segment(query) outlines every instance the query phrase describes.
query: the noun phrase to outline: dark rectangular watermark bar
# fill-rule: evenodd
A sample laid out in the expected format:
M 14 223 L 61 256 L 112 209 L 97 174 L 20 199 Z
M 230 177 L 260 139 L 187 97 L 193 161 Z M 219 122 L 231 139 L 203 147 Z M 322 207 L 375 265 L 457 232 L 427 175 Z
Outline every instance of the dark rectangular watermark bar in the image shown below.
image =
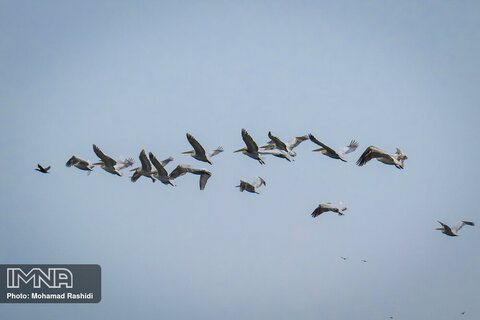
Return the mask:
M 48 265 L 44 264 L 34 265 L 33 264 L 7 265 L 4 264 L 0 266 L 0 303 L 98 303 L 101 299 L 101 267 L 96 264 L 74 264 L 70 265 L 62 264 L 56 264 Z

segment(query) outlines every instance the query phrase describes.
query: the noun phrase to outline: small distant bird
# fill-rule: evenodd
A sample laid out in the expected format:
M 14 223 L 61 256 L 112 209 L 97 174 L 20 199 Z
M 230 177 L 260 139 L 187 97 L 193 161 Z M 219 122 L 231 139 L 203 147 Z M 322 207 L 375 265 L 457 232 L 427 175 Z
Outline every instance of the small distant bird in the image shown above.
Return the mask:
M 160 181 L 164 184 L 169 184 L 173 186 L 175 186 L 174 182 L 172 181 L 164 167 L 167 164 L 173 160 L 172 156 L 162 161 L 157 160 L 157 159 L 153 154 L 151 151 L 149 154 L 150 161 L 156 169 L 152 174 L 153 177 Z
M 321 151 L 321 153 L 331 158 L 335 159 L 339 159 L 345 162 L 347 162 L 348 161 L 343 158 L 344 155 L 352 152 L 356 150 L 358 146 L 359 145 L 357 141 L 353 140 L 351 141 L 349 145 L 337 151 L 331 148 L 318 140 L 311 134 L 309 134 L 309 137 L 311 141 L 320 146 L 322 147 L 320 148 L 312 150 L 315 151 Z
M 462 315 L 466 314 L 464 313 L 466 312 L 461 312 Z
M 339 257 L 344 260 L 344 261 L 348 259 L 345 257 Z
M 348 208 L 341 203 L 340 204 L 336 206 L 331 203 L 332 202 L 326 202 L 328 203 L 323 203 L 319 204 L 317 208 L 315 209 L 311 215 L 315 218 L 316 217 L 323 213 L 328 212 L 335 212 L 339 214 L 337 215 L 344 215 L 344 210 L 345 212 Z
M 453 229 L 451 228 L 447 225 L 442 222 L 438 221 L 442 226 L 441 228 L 436 228 L 436 230 L 441 230 L 442 232 L 443 233 L 449 236 L 458 236 L 458 234 L 457 234 L 461 228 L 465 225 L 473 226 L 475 225 L 474 222 L 466 221 L 462 221 L 457 224 Z
M 43 173 L 49 173 L 48 170 L 52 167 L 50 166 L 49 166 L 45 168 L 43 167 L 39 164 L 37 164 L 38 169 L 37 167 L 35 170 L 40 172 Z
M 207 182 L 208 180 L 211 176 L 211 172 L 205 169 L 195 168 L 190 165 L 186 164 L 180 164 L 170 173 L 169 178 L 172 180 L 184 175 L 187 173 L 191 173 L 193 174 L 200 175 L 199 182 L 199 184 L 200 190 L 204 190 Z
M 119 175 L 117 176 L 122 176 L 122 173 L 115 167 L 117 163 L 114 159 L 105 154 L 94 144 L 93 145 L 93 149 L 95 153 L 101 160 L 100 162 L 94 163 L 94 165 L 100 165 L 102 169 L 112 174 Z
M 240 189 L 241 192 L 246 191 L 251 193 L 255 193 L 258 194 L 260 193 L 256 190 L 263 185 L 266 185 L 266 183 L 264 179 L 258 176 L 257 176 L 252 183 L 247 182 L 243 180 L 240 180 L 240 184 L 235 187 L 241 188 Z
M 91 164 L 90 161 L 86 160 L 83 159 L 74 155 L 66 162 L 66 166 L 69 167 L 73 166 L 72 165 L 81 170 L 88 171 L 92 171 L 94 167 L 95 166 Z
M 404 169 L 404 161 L 409 158 L 398 148 L 396 148 L 396 152 L 394 154 L 390 154 L 374 146 L 369 146 L 362 154 L 357 161 L 357 166 L 363 166 L 369 161 L 374 158 L 383 163 L 389 165 L 395 165 L 399 169 Z
M 265 164 L 264 160 L 260 157 L 258 145 L 256 143 L 246 130 L 246 129 L 242 128 L 242 138 L 247 147 L 239 149 L 233 152 L 241 152 L 246 155 L 254 159 L 259 161 L 260 164 Z
M 156 181 L 155 180 L 152 176 L 153 173 L 151 164 L 146 155 L 145 150 L 142 150 L 139 156 L 140 162 L 141 162 L 141 166 L 130 170 L 130 171 L 134 171 L 134 173 L 130 178 L 132 182 L 136 182 L 141 176 L 144 176 L 149 178 L 154 182 Z
M 366 260 L 362 260 L 364 259 L 360 260 L 365 263 L 368 261 Z
M 210 158 L 224 151 L 222 147 L 218 147 L 218 148 L 212 151 L 207 155 L 206 151 L 205 150 L 202 146 L 191 134 L 187 133 L 187 135 L 186 133 L 187 139 L 194 149 L 189 151 L 183 152 L 183 154 L 189 154 L 195 159 L 201 161 L 206 162 L 212 165 Z
M 265 146 L 261 146 L 261 148 L 266 149 L 278 149 L 287 152 L 290 156 L 295 157 L 296 153 L 292 150 L 296 147 L 302 142 L 309 139 L 308 135 L 300 136 L 291 138 L 287 143 L 285 143 L 277 137 L 271 134 L 270 130 L 268 133 L 268 137 L 271 139 Z
M 259 149 L 258 153 L 264 155 L 271 155 L 276 157 L 285 159 L 290 162 L 294 161 L 294 159 L 287 153 L 283 151 L 277 150 L 273 150 Z

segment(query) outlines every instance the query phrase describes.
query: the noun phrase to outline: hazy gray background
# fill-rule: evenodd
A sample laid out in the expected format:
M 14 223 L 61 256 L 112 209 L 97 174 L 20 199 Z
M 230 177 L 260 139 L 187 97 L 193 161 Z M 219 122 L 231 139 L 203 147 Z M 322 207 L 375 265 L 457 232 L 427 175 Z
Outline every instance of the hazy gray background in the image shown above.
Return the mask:
M 294 1 L 121 2 L 117 1 L 4 1 L 0 2 L 0 128 L 2 180 L 0 187 L 0 263 L 99 263 L 103 272 L 103 302 L 93 305 L 0 305 L 2 317 L 13 319 L 319 319 L 478 319 L 480 315 L 480 228 L 462 228 L 460 237 L 450 238 L 435 230 L 438 219 L 452 225 L 461 219 L 478 221 L 479 137 L 478 123 L 480 31 L 478 2 L 424 1 Z M 127 177 L 113 176 L 98 168 L 90 175 L 64 165 L 72 153 L 94 161 L 93 142 L 114 158 L 122 155 L 136 158 L 143 147 L 160 158 L 175 157 L 168 170 L 181 162 L 206 167 L 214 173 L 205 191 L 198 191 L 198 176 L 181 177 L 175 189 L 143 178 L 133 185 Z M 268 129 L 283 139 L 310 132 L 333 147 L 342 147 L 355 137 L 361 145 L 346 164 L 310 151 L 315 147 L 310 141 L 299 146 L 295 163 L 268 157 L 265 166 L 232 150 L 243 147 L 240 131 L 244 126 L 259 143 L 266 142 Z M 404 171 L 372 161 L 362 168 L 354 164 L 365 147 L 372 144 L 392 153 L 399 146 L 409 157 Z M 190 149 L 184 133 L 191 132 L 208 150 L 222 145 L 226 151 L 214 158 L 213 167 L 179 153 Z M 320 202 L 343 201 L 349 208 L 344 218 L 328 213 L 315 219 L 309 215 Z M 268 182 L 259 195 L 238 192 L 234 187 L 240 179 L 250 180 L 258 174 Z M 33 171 L 37 163 L 53 166 L 47 176 Z

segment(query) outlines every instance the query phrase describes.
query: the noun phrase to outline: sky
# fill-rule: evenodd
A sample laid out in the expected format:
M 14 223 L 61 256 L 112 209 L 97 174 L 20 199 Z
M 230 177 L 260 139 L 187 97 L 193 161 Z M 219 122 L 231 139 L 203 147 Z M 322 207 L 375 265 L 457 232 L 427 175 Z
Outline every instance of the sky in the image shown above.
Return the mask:
M 462 219 L 480 223 L 478 211 L 479 106 L 480 5 L 474 1 L 117 1 L 0 1 L 0 162 L 3 169 L 0 187 L 0 262 L 4 264 L 99 264 L 102 268 L 102 301 L 98 304 L 1 304 L 0 311 L 8 319 L 294 319 L 470 319 L 480 319 L 480 232 L 478 227 L 464 227 L 458 237 L 449 237 L 436 230 L 439 220 L 453 226 Z M 96 162 L 92 143 L 112 157 L 138 157 L 142 148 L 162 159 L 173 156 L 167 171 L 184 162 L 213 172 L 205 190 L 199 191 L 197 175 L 179 177 L 175 188 L 143 178 L 132 184 L 128 170 L 120 178 L 97 168 L 90 174 L 64 165 L 73 154 Z M 361 145 L 344 163 L 311 151 L 317 146 L 307 140 L 298 147 L 294 162 L 265 156 L 265 165 L 233 151 L 244 146 L 240 129 L 245 128 L 259 144 L 268 141 L 268 130 L 284 140 L 309 133 L 336 149 L 356 139 Z M 369 144 L 393 153 L 398 146 L 408 156 L 404 171 L 373 161 L 360 168 L 354 163 Z M 180 153 L 191 149 L 184 134 L 191 133 L 208 151 L 222 145 L 225 151 L 213 158 L 213 166 Z M 329 212 L 314 219 L 310 215 L 319 203 L 342 201 L 348 208 L 344 217 Z M 239 179 L 251 181 L 259 175 L 267 182 L 258 195 L 237 191 Z M 33 171 L 37 163 L 53 166 L 48 175 Z

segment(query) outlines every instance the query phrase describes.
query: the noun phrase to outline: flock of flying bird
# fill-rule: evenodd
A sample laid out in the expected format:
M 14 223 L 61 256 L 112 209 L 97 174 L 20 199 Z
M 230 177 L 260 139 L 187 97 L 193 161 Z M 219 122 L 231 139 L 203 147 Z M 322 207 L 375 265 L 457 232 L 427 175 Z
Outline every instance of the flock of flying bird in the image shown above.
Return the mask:
M 247 130 L 241 129 L 242 138 L 246 146 L 233 152 L 241 152 L 263 165 L 265 161 L 262 156 L 271 155 L 291 162 L 297 154 L 292 150 L 304 141 L 309 140 L 321 147 L 313 150 L 321 152 L 325 156 L 347 162 L 344 156 L 356 150 L 359 145 L 357 141 L 352 140 L 348 146 L 335 150 L 320 141 L 311 134 L 293 137 L 286 143 L 268 131 L 269 142 L 265 145 L 259 147 Z M 188 173 L 199 175 L 199 182 L 200 190 L 204 190 L 208 180 L 212 174 L 209 170 L 202 168 L 196 168 L 188 164 L 180 164 L 174 169 L 169 174 L 165 168 L 168 163 L 174 161 L 172 157 L 159 161 L 154 154 L 149 151 L 148 158 L 144 149 L 139 156 L 141 166 L 131 169 L 133 174 L 130 178 L 133 183 L 143 176 L 149 178 L 153 183 L 157 180 L 166 185 L 176 186 L 174 180 Z M 131 167 L 134 163 L 133 158 L 122 158 L 117 161 L 103 152 L 93 143 L 93 150 L 101 161 L 94 163 L 74 155 L 65 163 L 67 167 L 73 166 L 81 170 L 91 172 L 97 166 L 114 175 L 122 176 L 121 170 Z M 397 147 L 395 153 L 390 154 L 374 146 L 368 146 L 356 162 L 358 166 L 363 166 L 373 158 L 387 165 L 393 165 L 399 169 L 404 169 L 404 161 L 409 158 Z M 203 147 L 191 134 L 187 133 L 186 137 L 193 149 L 182 154 L 189 154 L 196 160 L 212 164 L 211 158 L 224 151 L 221 146 L 207 153 Z M 334 212 L 342 216 L 347 209 L 341 202 L 338 206 L 328 202 L 319 204 L 312 214 L 314 218 L 325 212 Z M 240 190 L 259 194 L 258 189 L 266 184 L 264 179 L 258 176 L 251 182 L 240 180 L 240 184 L 236 186 Z M 438 221 L 443 227 L 435 229 L 449 236 L 457 236 L 460 229 L 465 225 L 474 226 L 474 222 L 462 221 L 452 229 L 442 222 Z M 44 167 L 38 164 L 36 170 L 43 173 L 48 173 L 50 166 Z

